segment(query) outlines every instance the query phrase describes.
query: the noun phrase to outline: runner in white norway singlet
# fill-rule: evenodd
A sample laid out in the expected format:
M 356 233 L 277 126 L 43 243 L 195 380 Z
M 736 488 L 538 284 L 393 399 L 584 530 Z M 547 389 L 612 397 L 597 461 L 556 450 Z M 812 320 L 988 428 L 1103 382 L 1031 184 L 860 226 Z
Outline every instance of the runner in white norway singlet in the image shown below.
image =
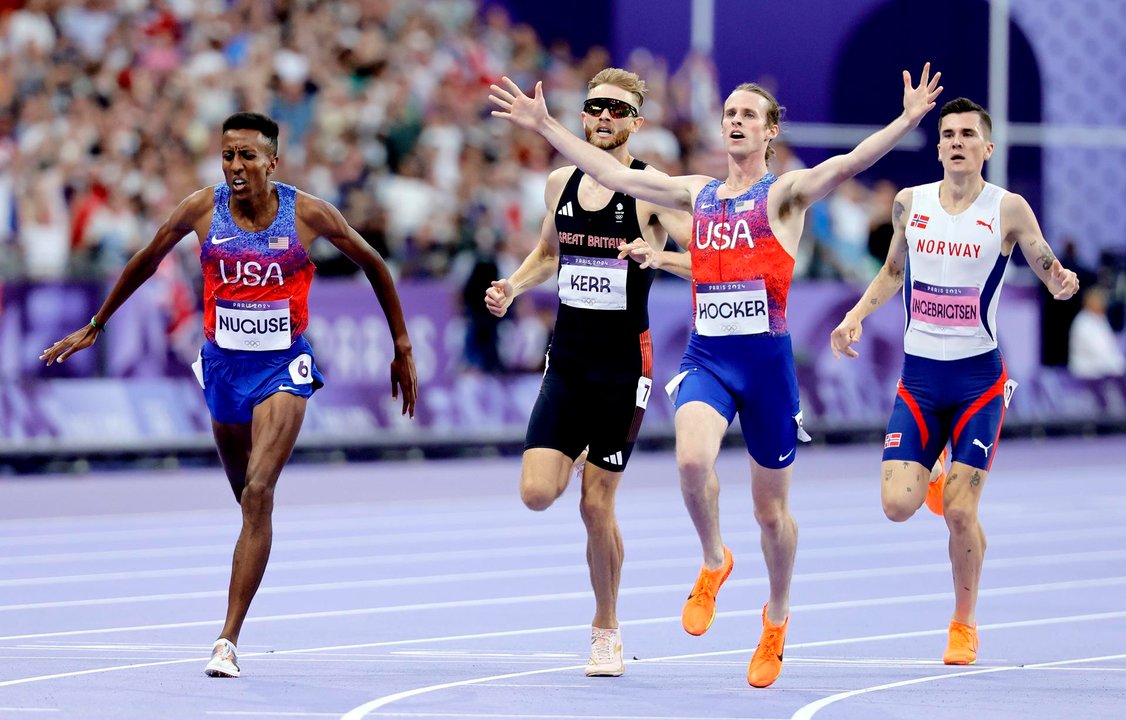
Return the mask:
M 957 215 L 946 213 L 939 200 L 939 182 L 913 188 L 911 216 L 906 222 L 905 235 L 908 247 L 908 259 L 903 294 L 907 319 L 903 346 L 907 354 L 939 360 L 954 360 L 979 355 L 997 348 L 996 325 L 997 308 L 1009 256 L 1002 254 L 1001 202 L 1007 191 L 998 186 L 987 183 L 972 205 Z

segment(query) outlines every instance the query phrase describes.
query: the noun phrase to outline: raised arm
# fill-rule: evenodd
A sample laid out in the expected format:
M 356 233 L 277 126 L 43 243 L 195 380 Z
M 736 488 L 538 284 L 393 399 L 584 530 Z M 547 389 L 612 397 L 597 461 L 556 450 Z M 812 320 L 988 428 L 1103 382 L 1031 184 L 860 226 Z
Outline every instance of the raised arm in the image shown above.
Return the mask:
M 843 182 L 865 170 L 897 145 L 899 141 L 918 125 L 922 118 L 936 105 L 935 100 L 943 89 L 938 83 L 941 73 L 930 76 L 930 62 L 924 65 L 918 86 L 913 86 L 910 72 L 903 70 L 903 113 L 888 125 L 866 138 L 849 153 L 832 157 L 812 168 L 786 173 L 778 182 L 786 183 L 777 192 L 782 192 L 781 202 L 800 213 L 831 192 Z
M 348 223 L 336 207 L 326 201 L 299 191 L 296 211 L 299 232 L 306 228 L 314 237 L 324 237 L 361 268 L 372 287 L 385 315 L 394 345 L 394 357 L 390 369 L 392 397 L 397 399 L 402 390 L 402 414 L 414 416 L 417 393 L 417 378 L 412 349 L 399 297 L 390 273 L 383 259 Z
M 115 311 L 146 281 L 153 275 L 161 262 L 181 239 L 201 225 L 213 208 L 213 187 L 208 187 L 197 191 L 183 200 L 160 227 L 150 242 L 130 259 L 100 308 L 88 325 L 72 333 L 45 350 L 38 358 L 50 365 L 55 362 L 62 363 L 73 354 L 94 344 L 99 333 L 103 331 Z
M 500 109 L 491 111 L 493 116 L 507 119 L 520 127 L 538 132 L 565 157 L 602 185 L 619 192 L 669 208 L 691 211 L 696 192 L 706 183 L 693 176 L 675 177 L 625 167 L 609 154 L 573 134 L 548 113 L 542 90 L 542 82 L 536 84 L 534 97 L 526 96 L 510 78 L 504 77 L 501 81 L 502 86 L 492 85 L 489 99 Z
M 900 291 L 904 282 L 908 250 L 906 242 L 904 218 L 909 214 L 913 196 L 912 189 L 903 189 L 897 194 L 893 206 L 893 234 L 885 262 L 860 299 L 831 333 L 830 344 L 834 357 L 839 360 L 842 354 L 854 359 L 860 355 L 851 345 L 860 341 L 862 333 L 862 321 Z
M 1014 245 L 1018 245 L 1031 268 L 1057 300 L 1068 300 L 1080 289 L 1076 273 L 1063 267 L 1044 238 L 1035 215 L 1026 200 L 1021 195 L 1014 193 L 1007 193 L 1001 203 L 1001 222 L 1006 231 L 1005 243 L 1010 251 Z

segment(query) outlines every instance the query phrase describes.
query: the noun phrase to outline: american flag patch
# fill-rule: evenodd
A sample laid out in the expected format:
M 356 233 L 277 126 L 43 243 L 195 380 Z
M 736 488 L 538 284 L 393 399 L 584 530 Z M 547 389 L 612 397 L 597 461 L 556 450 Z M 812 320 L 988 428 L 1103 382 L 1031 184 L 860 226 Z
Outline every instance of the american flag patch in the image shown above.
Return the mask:
M 925 229 L 930 218 L 928 216 L 916 213 L 914 214 L 910 223 L 910 227 L 917 227 L 920 229 Z
M 889 433 L 885 435 L 884 449 L 901 446 L 902 433 Z
M 755 203 L 754 198 L 749 200 L 743 200 L 736 203 L 734 211 L 737 213 L 746 212 L 753 210 Z
M 268 241 L 268 247 L 272 250 L 286 250 L 289 246 L 289 236 L 276 236 L 274 237 L 270 237 Z

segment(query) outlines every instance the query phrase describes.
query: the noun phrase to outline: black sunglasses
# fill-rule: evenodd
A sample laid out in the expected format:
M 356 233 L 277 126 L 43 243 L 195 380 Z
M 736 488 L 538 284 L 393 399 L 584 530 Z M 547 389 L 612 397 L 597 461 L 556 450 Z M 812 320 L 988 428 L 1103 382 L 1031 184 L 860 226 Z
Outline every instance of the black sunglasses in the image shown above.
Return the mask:
M 628 102 L 612 98 L 590 98 L 585 101 L 583 107 L 584 112 L 595 117 L 599 117 L 604 110 L 608 110 L 611 118 L 618 119 L 629 117 L 636 117 L 638 114 L 638 109 Z

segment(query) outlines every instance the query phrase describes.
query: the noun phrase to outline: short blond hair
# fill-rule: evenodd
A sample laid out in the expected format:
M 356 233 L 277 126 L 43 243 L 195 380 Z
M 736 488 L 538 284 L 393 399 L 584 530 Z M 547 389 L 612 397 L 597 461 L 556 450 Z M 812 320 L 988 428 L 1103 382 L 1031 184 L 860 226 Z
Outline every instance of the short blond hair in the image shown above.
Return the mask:
M 588 83 L 588 90 L 592 90 L 596 87 L 607 84 L 616 86 L 636 96 L 638 109 L 643 105 L 647 87 L 645 82 L 635 73 L 619 68 L 605 68 L 596 74 Z

